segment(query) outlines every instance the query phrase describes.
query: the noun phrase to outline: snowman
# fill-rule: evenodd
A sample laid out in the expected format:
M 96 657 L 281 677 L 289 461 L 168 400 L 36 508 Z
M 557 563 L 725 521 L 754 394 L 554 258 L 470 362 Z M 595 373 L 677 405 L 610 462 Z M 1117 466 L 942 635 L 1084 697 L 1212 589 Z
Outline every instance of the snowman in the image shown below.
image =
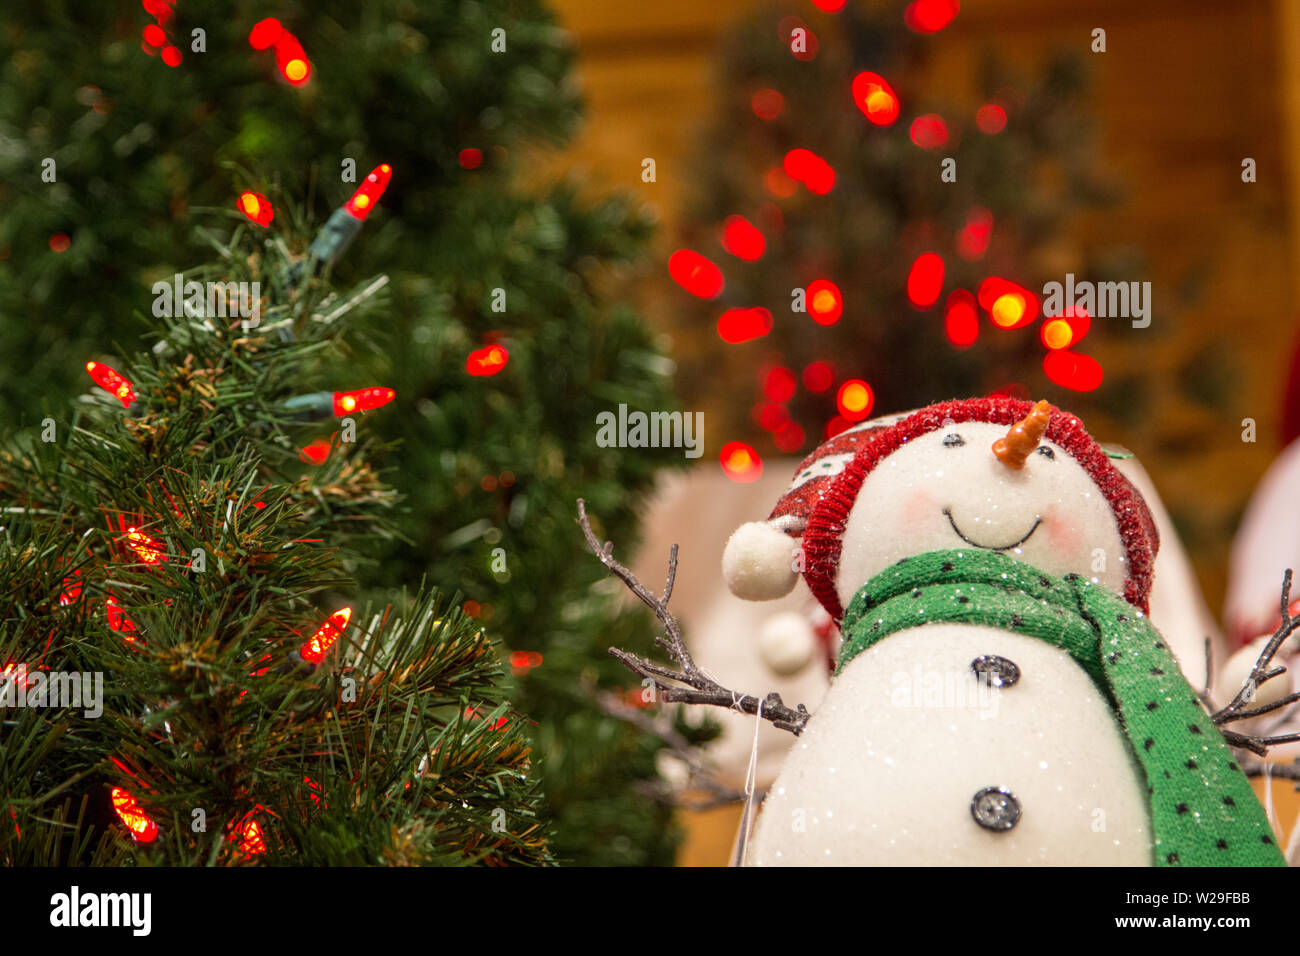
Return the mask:
M 836 676 L 768 792 L 746 858 L 753 865 L 1255 865 L 1284 863 L 1262 810 L 1240 768 L 1146 613 L 1158 536 L 1146 503 L 1074 416 L 1047 405 L 999 397 L 942 403 L 891 421 L 879 420 L 838 435 L 809 458 L 767 521 L 742 525 L 724 551 L 723 573 L 734 594 L 767 601 L 789 592 L 801 570 L 808 586 L 843 632 Z

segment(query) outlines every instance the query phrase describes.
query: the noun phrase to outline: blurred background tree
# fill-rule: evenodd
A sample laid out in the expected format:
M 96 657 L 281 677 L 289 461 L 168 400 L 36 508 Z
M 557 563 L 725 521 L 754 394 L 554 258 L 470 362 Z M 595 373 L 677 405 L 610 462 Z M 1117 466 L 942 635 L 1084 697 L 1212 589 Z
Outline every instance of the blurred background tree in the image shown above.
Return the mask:
M 715 297 L 698 276 L 685 284 L 697 296 L 677 313 L 687 399 L 713 407 L 715 392 L 748 381 L 750 401 L 731 401 L 727 435 L 748 438 L 760 453 L 807 453 L 829 432 L 856 420 L 949 398 L 998 391 L 1048 398 L 1083 414 L 1099 406 L 1133 409 L 1141 400 L 1141 378 L 1129 375 L 1098 394 L 1090 352 L 1100 339 L 1126 334 L 1128 321 L 1112 319 L 1045 327 L 1041 289 L 1072 271 L 1079 280 L 1129 279 L 1141 272 L 1131 247 L 1078 247 L 1067 228 L 1079 211 L 1107 206 L 1117 196 L 1095 159 L 1080 58 L 1058 56 L 1029 80 L 987 53 L 978 61 L 972 97 L 927 81 L 927 60 L 959 5 L 942 0 L 909 3 L 815 4 L 764 3 L 726 36 L 720 69 L 722 93 L 692 168 L 683 244 L 718 265 L 726 285 Z
M 622 402 L 644 409 L 671 408 L 668 364 L 638 316 L 608 300 L 609 284 L 638 257 L 649 234 L 649 220 L 622 197 L 584 197 L 569 183 L 521 188 L 516 177 L 540 150 L 564 143 L 581 119 L 568 40 L 537 0 L 322 2 L 111 1 L 83 8 L 50 2 L 12 11 L 0 29 L 0 194 L 7 212 L 0 226 L 0 314 L 8 362 L 0 390 L 0 423 L 29 426 L 83 387 L 79 357 L 130 343 L 146 326 L 130 318 L 148 308 L 151 283 L 189 267 L 206 255 L 194 214 L 211 207 L 230 208 L 239 189 L 275 179 L 271 197 L 308 195 L 307 211 L 319 218 L 353 192 L 343 174 L 350 159 L 359 178 L 381 161 L 393 164 L 393 180 L 365 235 L 335 271 L 342 284 L 379 271 L 391 275 L 391 307 L 352 354 L 357 386 L 381 371 L 409 412 L 376 422 L 376 434 L 397 443 L 386 460 L 411 509 L 403 543 L 346 569 L 385 593 L 425 577 L 468 597 L 461 607 L 510 647 L 516 706 L 532 720 L 557 859 L 593 864 L 671 863 L 676 836 L 656 768 L 659 740 L 603 713 L 595 695 L 631 682 L 604 650 L 609 644 L 648 648 L 650 625 L 640 613 L 621 613 L 572 523 L 574 498 L 584 495 L 604 534 L 627 548 L 635 539 L 633 502 L 656 468 L 682 462 L 680 451 L 640 452 L 595 447 L 595 415 Z M 279 75 L 274 53 L 250 48 L 249 29 L 273 15 L 300 41 L 311 72 L 297 87 Z

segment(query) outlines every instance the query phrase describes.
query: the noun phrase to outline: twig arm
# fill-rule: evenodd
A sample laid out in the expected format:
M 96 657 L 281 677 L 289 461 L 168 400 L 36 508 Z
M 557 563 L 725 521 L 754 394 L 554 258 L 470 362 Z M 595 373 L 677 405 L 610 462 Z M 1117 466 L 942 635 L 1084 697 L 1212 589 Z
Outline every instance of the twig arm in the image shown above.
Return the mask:
M 610 653 L 636 674 L 652 681 L 662 700 L 671 703 L 701 704 L 724 707 L 748 714 L 757 714 L 777 727 L 798 735 L 811 715 L 803 704 L 791 709 L 775 691 L 763 698 L 760 712 L 760 699 L 753 695 L 739 693 L 725 687 L 700 669 L 687 650 L 680 628 L 667 606 L 675 583 L 678 555 L 677 545 L 672 545 L 664 594 L 659 598 L 641 583 L 629 569 L 613 558 L 611 542 L 601 543 L 592 530 L 583 499 L 577 501 L 578 521 L 588 545 L 601 563 L 654 613 L 666 632 L 655 643 L 666 651 L 678 669 L 673 669 L 619 648 L 610 647 Z

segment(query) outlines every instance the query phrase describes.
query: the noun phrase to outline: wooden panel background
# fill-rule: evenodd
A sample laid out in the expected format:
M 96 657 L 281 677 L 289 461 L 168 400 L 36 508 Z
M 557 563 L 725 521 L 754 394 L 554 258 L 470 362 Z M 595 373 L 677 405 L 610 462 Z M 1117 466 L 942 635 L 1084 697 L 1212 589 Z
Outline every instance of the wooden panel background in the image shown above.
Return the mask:
M 1158 386 L 1158 402 L 1148 415 L 1106 423 L 1105 437 L 1137 449 L 1188 539 L 1208 602 L 1217 613 L 1221 606 L 1230 536 L 1247 497 L 1276 452 L 1282 384 L 1296 329 L 1296 217 L 1300 202 L 1300 179 L 1291 167 L 1300 145 L 1300 0 L 1144 0 L 1070 0 L 1050 4 L 1038 0 L 968 0 L 954 24 L 933 39 L 932 82 L 965 88 L 977 57 L 990 46 L 1012 63 L 1031 67 L 1057 48 L 1077 51 L 1091 68 L 1092 111 L 1099 135 L 1096 162 L 1128 185 L 1121 205 L 1077 220 L 1071 239 L 1078 244 L 1130 244 L 1144 250 L 1156 295 L 1201 276 L 1204 290 L 1196 303 L 1161 324 L 1158 310 L 1147 342 L 1098 353 L 1109 372 L 1138 368 Z M 746 0 L 555 0 L 554 6 L 580 48 L 580 73 L 588 103 L 588 123 L 572 149 L 539 165 L 541 175 L 575 170 L 599 185 L 632 190 L 655 208 L 663 223 L 646 305 L 652 316 L 670 309 L 676 292 L 662 267 L 672 243 L 683 187 L 691 174 L 684 161 L 714 101 L 717 39 L 751 4 Z M 1239 375 L 1232 384 L 1233 406 L 1221 413 L 1198 411 L 1184 400 L 1176 382 L 1200 347 L 1225 337 Z M 732 815 L 690 820 L 693 836 L 683 863 L 716 863 L 724 859 Z M 640 159 L 649 156 L 657 161 L 658 182 L 640 182 Z M 1258 164 L 1258 183 L 1241 183 L 1241 160 L 1249 155 Z M 1107 29 L 1107 53 L 1088 53 L 1094 27 Z M 1259 442 L 1241 442 L 1241 418 L 1258 421 Z M 1288 825 L 1296 810 L 1290 802 L 1278 807 Z M 791 0 L 791 13 L 809 10 L 808 0 Z M 1291 801 L 1290 787 L 1280 787 L 1279 800 Z

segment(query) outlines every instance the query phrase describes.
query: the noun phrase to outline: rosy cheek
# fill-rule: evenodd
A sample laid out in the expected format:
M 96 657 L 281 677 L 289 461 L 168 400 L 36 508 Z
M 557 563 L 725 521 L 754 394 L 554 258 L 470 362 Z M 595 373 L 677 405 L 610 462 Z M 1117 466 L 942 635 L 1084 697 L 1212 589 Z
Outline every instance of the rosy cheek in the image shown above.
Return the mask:
M 1055 508 L 1049 508 L 1044 516 L 1043 523 L 1049 539 L 1054 549 L 1064 555 L 1076 555 L 1082 547 L 1082 534 L 1075 522 Z
M 934 499 L 928 492 L 921 490 L 914 490 L 905 496 L 899 515 L 905 526 L 915 527 L 932 519 L 940 510 Z

